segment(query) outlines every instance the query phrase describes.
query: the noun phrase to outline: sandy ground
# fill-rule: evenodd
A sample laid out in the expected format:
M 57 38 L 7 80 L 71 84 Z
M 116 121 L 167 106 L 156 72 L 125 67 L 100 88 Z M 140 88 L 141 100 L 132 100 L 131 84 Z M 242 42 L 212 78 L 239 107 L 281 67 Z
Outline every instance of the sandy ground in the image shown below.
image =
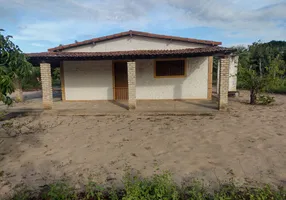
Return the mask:
M 99 183 L 120 181 L 126 170 L 133 169 L 139 170 L 145 176 L 151 175 L 158 169 L 160 171 L 169 170 L 173 173 L 176 181 L 181 181 L 185 178 L 192 177 L 203 179 L 209 182 L 228 179 L 232 174 L 237 182 L 242 183 L 250 181 L 255 181 L 286 186 L 286 96 L 276 95 L 276 104 L 271 106 L 254 106 L 244 103 L 247 96 L 242 93 L 242 97 L 230 101 L 230 111 L 225 113 L 219 112 L 213 116 L 141 116 L 136 114 L 128 116 L 124 115 L 110 116 L 52 116 L 48 115 L 19 117 L 1 122 L 0 137 L 0 196 L 16 185 L 27 184 L 31 186 L 37 186 L 66 177 L 71 179 L 75 185 L 90 176 Z

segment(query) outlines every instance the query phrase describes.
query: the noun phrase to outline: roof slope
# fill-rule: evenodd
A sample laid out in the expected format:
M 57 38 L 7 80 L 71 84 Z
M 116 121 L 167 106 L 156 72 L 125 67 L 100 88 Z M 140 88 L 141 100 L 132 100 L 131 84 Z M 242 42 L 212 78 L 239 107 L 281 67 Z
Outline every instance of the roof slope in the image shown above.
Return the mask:
M 33 61 L 38 60 L 55 60 L 53 59 L 60 60 L 91 60 L 101 59 L 99 60 L 106 59 L 126 59 L 155 58 L 172 57 L 179 58 L 177 57 L 195 56 L 208 55 L 208 56 L 216 54 L 231 54 L 235 50 L 230 48 L 218 47 L 207 47 L 205 48 L 198 48 L 192 49 L 192 48 L 172 50 L 142 50 L 124 51 L 102 52 L 49 52 L 33 53 L 25 54 L 30 58 L 28 59 Z
M 158 39 L 162 39 L 178 41 L 193 43 L 202 44 L 213 46 L 217 46 L 222 44 L 223 43 L 214 41 L 206 40 L 202 40 L 190 38 L 179 37 L 175 36 L 171 36 L 156 34 L 145 32 L 135 31 L 131 30 L 129 31 L 123 32 L 106 36 L 95 38 L 89 40 L 81 41 L 83 42 L 78 42 L 66 45 L 62 45 L 57 47 L 48 49 L 49 52 L 57 51 L 73 47 L 77 47 L 80 46 L 94 43 L 104 41 L 118 38 L 126 36 L 131 36 L 129 37 L 136 36 L 140 36 L 145 37 Z

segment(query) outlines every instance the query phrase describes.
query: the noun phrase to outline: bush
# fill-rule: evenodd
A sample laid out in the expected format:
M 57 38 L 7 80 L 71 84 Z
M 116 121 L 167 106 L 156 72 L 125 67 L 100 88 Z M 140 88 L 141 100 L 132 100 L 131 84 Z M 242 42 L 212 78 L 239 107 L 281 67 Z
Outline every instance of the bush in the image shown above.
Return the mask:
M 42 194 L 42 198 L 44 199 L 51 200 L 69 200 L 78 199 L 76 194 L 74 188 L 70 187 L 67 183 L 60 181 L 61 182 L 57 182 L 48 186 L 48 190 Z
M 126 193 L 122 199 L 123 200 L 127 200 L 160 199 L 166 199 L 175 200 L 179 199 L 179 195 L 177 186 L 176 185 L 172 180 L 170 173 L 166 173 L 159 175 L 154 175 L 151 179 L 145 178 L 141 178 L 137 175 L 133 176 L 130 174 L 126 175 L 124 179 L 125 191 Z
M 136 176 L 129 173 L 123 178 L 124 188 L 121 190 L 108 187 L 103 187 L 90 180 L 86 185 L 84 192 L 79 193 L 72 187 L 71 187 L 66 183 L 61 181 L 47 186 L 43 190 L 38 196 L 32 196 L 32 191 L 26 190 L 16 191 L 14 196 L 9 199 L 11 200 L 32 200 L 36 199 L 49 200 L 69 200 L 73 199 L 78 200 L 104 200 L 102 199 L 111 200 L 286 200 L 286 191 L 282 188 L 274 189 L 267 185 L 255 188 L 251 187 L 238 187 L 232 182 L 224 184 L 220 184 L 218 190 L 212 191 L 204 186 L 201 182 L 196 181 L 180 186 L 174 183 L 170 173 L 166 172 L 161 174 L 157 174 L 149 178 L 143 178 L 137 174 Z
M 276 101 L 275 100 L 274 97 L 272 97 L 268 95 L 259 95 L 259 96 L 257 100 L 258 104 L 267 105 L 272 103 Z
M 275 87 L 269 89 L 269 92 L 280 94 L 286 94 L 286 81 L 285 79 L 281 79 L 283 80 L 280 80 L 280 84 Z

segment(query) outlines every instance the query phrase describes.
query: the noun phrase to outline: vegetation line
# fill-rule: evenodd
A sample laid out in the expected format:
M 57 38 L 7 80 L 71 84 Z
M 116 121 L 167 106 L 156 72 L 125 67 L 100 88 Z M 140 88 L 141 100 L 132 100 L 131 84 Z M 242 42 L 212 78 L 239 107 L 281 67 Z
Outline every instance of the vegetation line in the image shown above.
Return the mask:
M 69 185 L 65 181 L 60 181 L 44 186 L 40 191 L 30 190 L 27 188 L 17 189 L 13 195 L 6 200 L 34 200 L 38 199 L 47 200 L 97 200 L 179 200 L 256 200 L 286 200 L 286 192 L 282 187 L 276 188 L 272 188 L 268 185 L 258 187 L 236 186 L 232 180 L 226 183 L 219 181 L 219 186 L 215 189 L 210 189 L 210 186 L 204 185 L 201 181 L 193 180 L 185 182 L 181 185 L 176 184 L 172 179 L 170 172 L 163 172 L 165 173 L 156 174 L 149 178 L 143 178 L 137 173 L 127 173 L 123 179 L 123 187 L 107 186 L 102 186 L 91 180 L 90 179 L 81 191 L 77 190 Z

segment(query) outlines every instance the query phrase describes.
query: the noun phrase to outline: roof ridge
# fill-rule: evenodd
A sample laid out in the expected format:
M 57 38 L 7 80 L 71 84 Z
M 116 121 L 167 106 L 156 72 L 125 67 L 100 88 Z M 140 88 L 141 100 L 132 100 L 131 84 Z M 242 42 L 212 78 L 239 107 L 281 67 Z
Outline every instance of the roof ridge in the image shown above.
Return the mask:
M 54 51 L 61 50 L 69 48 L 74 47 L 85 45 L 93 43 L 98 42 L 109 40 L 121 37 L 130 35 L 131 37 L 134 35 L 152 38 L 163 39 L 180 41 L 184 42 L 188 42 L 202 44 L 214 46 L 217 46 L 222 44 L 223 43 L 209 40 L 205 40 L 190 38 L 175 36 L 166 35 L 150 33 L 148 32 L 137 31 L 133 30 L 129 30 L 129 31 L 122 32 L 105 36 L 103 36 L 86 40 L 79 42 L 74 43 L 65 45 L 60 45 L 60 46 L 48 49 L 48 51 Z

